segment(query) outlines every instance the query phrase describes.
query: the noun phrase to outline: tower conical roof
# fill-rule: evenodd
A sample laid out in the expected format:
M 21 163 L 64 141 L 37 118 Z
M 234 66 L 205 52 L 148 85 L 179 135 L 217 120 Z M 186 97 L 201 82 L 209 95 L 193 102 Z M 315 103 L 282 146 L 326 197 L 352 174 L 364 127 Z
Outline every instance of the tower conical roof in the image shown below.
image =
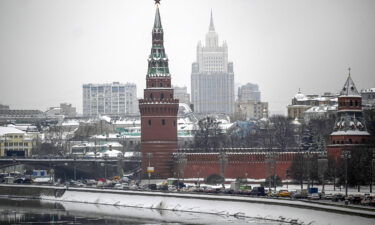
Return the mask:
M 157 4 L 156 10 L 154 24 L 154 28 L 162 28 L 161 20 L 160 15 L 159 8 Z
M 156 4 L 156 10 L 155 15 L 154 26 L 152 32 L 152 46 L 150 55 L 148 61 L 148 69 L 147 76 L 170 76 L 169 71 L 168 62 L 168 58 L 165 52 L 164 45 L 164 37 L 163 39 L 164 34 L 161 22 L 161 19 L 159 9 L 159 4 Z
M 351 77 L 350 73 L 350 71 L 347 79 L 343 87 L 340 92 L 340 96 L 361 96 L 358 91 Z
M 209 31 L 215 31 L 214 23 L 213 22 L 213 18 L 212 11 L 211 9 L 211 13 L 210 22 Z

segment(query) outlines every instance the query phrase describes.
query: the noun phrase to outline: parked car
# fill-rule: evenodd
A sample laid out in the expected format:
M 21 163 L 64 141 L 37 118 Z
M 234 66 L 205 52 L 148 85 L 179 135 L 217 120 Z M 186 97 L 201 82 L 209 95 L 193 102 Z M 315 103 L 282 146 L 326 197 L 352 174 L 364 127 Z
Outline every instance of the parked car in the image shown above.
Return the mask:
M 348 199 L 351 204 L 360 204 L 363 198 L 363 196 L 359 195 L 353 195 L 355 196 L 350 196 L 350 198 Z
M 307 198 L 308 194 L 306 189 L 301 189 L 303 190 L 296 190 L 294 193 L 293 191 L 292 198 L 298 198 L 296 199 L 303 198 Z
M 309 197 L 306 197 L 310 200 L 320 200 L 320 197 L 318 193 L 313 193 L 307 196 Z
M 345 200 L 345 196 L 341 194 L 334 194 L 332 198 L 332 201 L 336 202 Z
M 287 190 L 280 190 L 278 193 L 278 197 L 291 197 L 291 193 Z
M 155 184 L 149 184 L 148 186 L 149 190 L 157 190 L 157 185 Z
M 328 200 L 332 200 L 333 196 L 332 194 L 326 194 L 322 193 L 321 195 L 321 199 Z

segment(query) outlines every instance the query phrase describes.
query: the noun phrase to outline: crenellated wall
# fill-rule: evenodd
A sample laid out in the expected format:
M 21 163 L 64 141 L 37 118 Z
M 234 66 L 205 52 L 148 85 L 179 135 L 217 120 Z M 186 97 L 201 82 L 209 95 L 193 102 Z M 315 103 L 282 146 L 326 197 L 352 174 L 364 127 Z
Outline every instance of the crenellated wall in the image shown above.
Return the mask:
M 293 159 L 300 154 L 304 154 L 305 153 L 293 152 L 275 152 L 273 158 L 271 153 L 265 152 L 256 152 L 252 153 L 238 152 L 230 152 L 226 153 L 227 163 L 225 163 L 225 178 L 242 178 L 263 179 L 273 174 L 273 172 L 282 179 L 286 179 L 286 171 L 291 167 Z M 220 153 L 185 153 L 187 160 L 184 170 L 183 177 L 188 178 L 200 178 L 207 177 L 213 174 L 221 175 Z M 178 167 L 177 162 L 175 162 L 175 170 L 176 172 Z M 311 153 L 315 155 L 320 153 Z

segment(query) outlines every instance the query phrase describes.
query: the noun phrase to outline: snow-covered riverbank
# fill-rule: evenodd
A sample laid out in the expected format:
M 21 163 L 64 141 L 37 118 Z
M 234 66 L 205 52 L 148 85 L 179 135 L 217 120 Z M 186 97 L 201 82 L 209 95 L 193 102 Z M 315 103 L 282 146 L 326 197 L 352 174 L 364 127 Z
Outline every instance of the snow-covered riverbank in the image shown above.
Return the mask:
M 364 214 L 362 210 L 347 209 L 341 207 L 317 205 L 311 203 L 296 201 L 259 198 L 253 198 L 238 196 L 228 196 L 206 195 L 171 193 L 152 192 L 103 190 L 95 190 L 76 188 L 69 188 L 62 197 L 42 196 L 42 199 L 70 202 L 75 202 L 105 205 L 112 205 L 121 207 L 135 207 L 153 209 L 159 211 L 178 211 L 216 214 L 226 216 L 262 218 L 307 224 L 314 222 L 313 224 L 374 224 L 375 220 L 375 212 L 364 212 L 374 218 L 367 218 L 356 215 L 357 213 Z
M 159 215 L 164 216 L 177 214 L 169 212 L 184 212 L 199 213 L 224 216 L 235 218 L 263 218 L 300 224 L 338 224 L 342 225 L 351 224 L 374 224 L 375 220 L 375 211 L 367 211 L 327 205 L 320 205 L 308 202 L 262 198 L 255 198 L 244 196 L 212 195 L 202 194 L 174 193 L 135 191 L 82 188 L 70 188 L 66 190 L 60 187 L 55 189 L 61 194 L 41 194 L 40 198 L 44 200 L 60 202 L 68 207 L 76 207 L 74 203 L 78 203 L 87 205 L 86 209 L 100 209 L 101 206 L 108 205 L 116 207 L 120 210 L 131 211 L 129 208 L 142 208 L 151 209 Z M 25 188 L 31 186 L 23 185 L 12 185 L 12 189 L 21 187 Z M 34 188 L 44 188 L 46 187 L 34 186 Z M 144 217 L 150 216 L 154 217 L 155 215 L 149 214 Z M 368 217 L 364 217 L 365 213 Z

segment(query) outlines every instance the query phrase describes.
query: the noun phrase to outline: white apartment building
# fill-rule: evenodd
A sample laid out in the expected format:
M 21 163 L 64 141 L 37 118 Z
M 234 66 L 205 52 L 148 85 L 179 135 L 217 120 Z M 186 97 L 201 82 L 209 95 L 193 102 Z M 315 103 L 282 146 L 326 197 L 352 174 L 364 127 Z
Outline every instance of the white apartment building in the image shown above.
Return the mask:
M 138 102 L 136 94 L 136 85 L 131 83 L 124 84 L 117 82 L 102 84 L 91 84 L 91 83 L 83 85 L 83 115 L 89 117 L 94 117 L 102 115 L 115 115 L 117 116 L 134 115 L 138 114 Z

